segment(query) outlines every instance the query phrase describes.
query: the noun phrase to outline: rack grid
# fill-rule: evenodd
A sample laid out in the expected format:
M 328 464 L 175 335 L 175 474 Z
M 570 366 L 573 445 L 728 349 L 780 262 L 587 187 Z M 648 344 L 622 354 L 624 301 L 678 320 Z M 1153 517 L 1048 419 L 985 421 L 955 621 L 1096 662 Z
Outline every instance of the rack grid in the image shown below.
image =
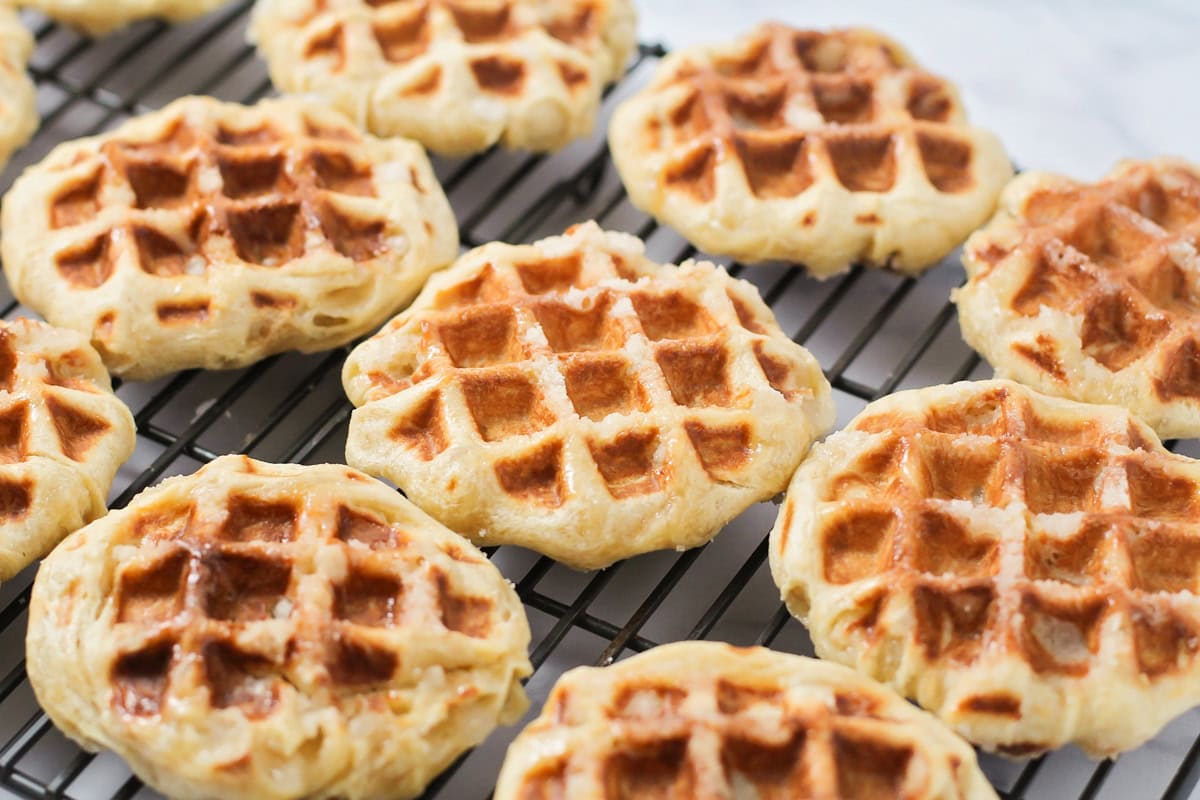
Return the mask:
M 776 509 L 768 502 L 747 510 L 706 548 L 642 556 L 593 574 L 578 573 L 515 547 L 488 550 L 494 562 L 515 584 L 531 619 L 535 673 L 527 685 L 536 711 L 559 675 L 575 665 L 606 664 L 666 641 L 698 637 L 812 655 L 812 647 L 802 627 L 787 614 L 769 577 L 766 540 Z M 225 452 L 243 452 L 268 461 L 341 462 L 351 407 L 340 389 L 340 369 L 348 348 L 311 356 L 283 355 L 235 372 L 189 372 L 148 384 L 119 384 L 118 393 L 134 410 L 139 432 L 137 453 L 118 475 L 110 505 L 121 508 L 138 492 L 170 475 L 188 473 Z M 917 280 L 861 267 L 822 284 L 786 265 L 743 266 L 725 261 L 731 273 L 755 283 L 787 332 L 818 356 L 835 391 L 841 425 L 871 400 L 893 391 L 990 374 L 962 342 L 949 293 L 963 278 L 955 255 Z M 42 131 L 0 177 L 0 189 L 59 142 L 101 132 L 189 92 L 250 103 L 272 92 L 264 68 L 244 39 L 250 0 L 240 0 L 202 21 L 174 27 L 149 22 L 96 42 L 30 13 L 25 16 L 39 43 L 30 68 L 37 82 Z M 461 161 L 434 161 L 459 218 L 464 249 L 494 240 L 532 241 L 586 219 L 642 236 L 652 259 L 675 262 L 698 255 L 683 240 L 633 208 L 622 189 L 604 144 L 603 131 L 614 104 L 645 83 L 664 49 L 642 45 L 623 82 L 608 93 L 596 134 L 550 157 L 494 151 Z M 0 587 L 0 798 L 156 798 L 113 754 L 85 754 L 58 733 L 37 707 L 25 676 L 23 643 L 33 568 Z M 1008 800 L 1159 798 L 1200 800 L 1200 710 L 1174 720 L 1154 741 L 1116 761 L 1094 763 L 1072 748 L 1019 764 L 983 754 L 982 765 L 1001 795 Z M 498 732 L 460 760 L 428 789 L 426 798 L 486 798 L 515 727 Z M 0 314 L 10 317 L 28 314 L 0 287 Z M 1200 457 L 1196 443 L 1184 443 L 1177 450 Z

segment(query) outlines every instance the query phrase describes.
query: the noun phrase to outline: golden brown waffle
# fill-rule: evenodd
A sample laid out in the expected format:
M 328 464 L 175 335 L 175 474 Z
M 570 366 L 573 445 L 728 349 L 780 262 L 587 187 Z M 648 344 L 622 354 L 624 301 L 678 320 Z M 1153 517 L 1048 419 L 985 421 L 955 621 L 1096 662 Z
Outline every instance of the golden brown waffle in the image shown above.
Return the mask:
M 20 5 L 35 9 L 61 22 L 78 28 L 94 36 L 106 34 L 138 20 L 156 18 L 178 22 L 198 17 L 226 4 L 231 0 L 19 0 Z
M 677 51 L 664 60 L 652 85 L 620 106 L 610 128 L 611 151 L 633 203 L 675 228 L 703 250 L 751 261 L 778 259 L 801 262 L 818 278 L 834 274 L 859 261 L 916 274 L 941 259 L 987 218 L 1012 170 L 1000 143 L 992 134 L 967 125 L 956 88 L 919 67 L 897 42 L 869 30 L 804 31 L 768 23 L 732 43 Z
M 1048 393 L 1088 402 L 1121 404 L 1148 423 L 1164 438 L 1200 436 L 1200 256 L 1196 250 L 1200 226 L 1200 168 L 1175 159 L 1124 162 L 1101 182 L 1090 185 L 1043 173 L 1023 173 L 1004 191 L 996 219 L 970 239 L 962 257 L 970 280 L 956 296 L 964 338 L 991 362 L 999 373 Z
M 34 320 L 20 319 L 10 322 L 0 320 L 0 581 L 9 579 L 54 547 L 63 537 L 105 513 L 107 494 L 119 467 L 131 456 L 135 445 L 134 423 L 129 409 L 112 393 L 110 381 L 98 355 L 77 332 L 54 328 Z
M 841 666 L 758 648 L 742 649 L 708 641 L 665 645 L 607 668 L 577 668 L 558 681 L 540 717 L 530 724 L 510 747 L 497 787 L 496 800 L 679 798 L 750 800 L 773 798 L 909 798 L 913 800 L 993 800 L 996 796 L 979 769 L 972 749 L 931 716 L 913 707 L 890 690 Z
M 33 587 L 27 647 L 28 675 L 42 706 L 64 733 L 88 749 L 111 748 L 143 779 L 172 798 L 411 798 L 463 751 L 484 739 L 497 724 L 515 722 L 528 703 L 518 681 L 532 671 L 525 651 L 531 635 L 517 594 L 479 551 L 423 514 L 385 485 L 343 466 L 279 466 L 226 455 L 191 476 L 170 479 L 71 537 L 45 561 Z
M 111 370 L 127 378 L 147 379 L 187 367 L 236 368 L 285 350 L 314 351 L 338 346 L 374 328 L 414 297 L 430 273 L 452 261 L 457 251 L 457 228 L 449 205 L 420 146 L 405 140 L 384 141 L 361 135 L 341 115 L 301 101 L 270 101 L 251 108 L 204 98 L 186 98 L 102 136 L 65 144 L 19 179 L 5 200 L 2 220 L 4 268 L 15 295 L 52 322 L 87 333 Z
M 380 136 L 410 136 L 441 154 L 460 155 L 480 151 L 500 141 L 507 147 L 544 151 L 556 150 L 593 130 L 603 88 L 620 77 L 636 43 L 634 9 L 630 0 L 259 0 L 250 32 L 268 63 L 274 83 L 283 91 L 317 94 Z
M 1118 407 L 1089 405 L 1042 395 L 1014 382 L 993 381 L 940 386 L 892 395 L 869 405 L 845 430 L 829 437 L 797 471 L 770 542 L 772 572 L 790 609 L 807 624 L 817 653 L 885 681 L 939 715 L 970 740 L 1007 754 L 1024 756 L 1074 742 L 1093 755 L 1106 756 L 1139 746 L 1174 717 L 1200 701 L 1200 569 L 1200 463 L 1165 451 L 1151 429 Z
M 5 4 L 0 4 L 0 170 L 4 166 L 14 151 L 27 142 L 36 129 L 38 117 L 35 101 L 35 87 L 26 73 L 26 66 L 34 46 L 34 39 L 22 24 L 16 12 Z
M 641 241 L 588 223 L 531 246 L 489 245 L 465 255 L 453 268 L 434 277 L 414 304 L 349 356 L 342 379 L 356 410 L 349 425 L 348 463 L 397 483 L 421 508 L 480 544 L 514 544 L 529 547 L 579 569 L 597 568 L 651 549 L 698 547 L 747 506 L 780 492 L 809 446 L 834 421 L 830 388 L 813 356 L 785 336 L 754 288 L 708 263 L 660 266 L 645 258 Z

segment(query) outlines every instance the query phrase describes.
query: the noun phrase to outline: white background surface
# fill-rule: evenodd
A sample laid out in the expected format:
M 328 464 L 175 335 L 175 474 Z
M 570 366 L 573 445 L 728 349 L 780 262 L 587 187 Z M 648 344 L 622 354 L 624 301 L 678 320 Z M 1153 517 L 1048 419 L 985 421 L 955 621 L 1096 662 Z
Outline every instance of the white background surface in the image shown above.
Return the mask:
M 1087 179 L 1099 178 L 1120 158 L 1172 154 L 1200 161 L 1200 2 L 1183 0 L 1148 2 L 1068 0 L 898 2 L 894 0 L 853 0 L 849 2 L 804 2 L 793 0 L 640 0 L 642 39 L 678 46 L 726 38 L 768 17 L 807 27 L 858 25 L 874 27 L 900 40 L 924 66 L 958 83 L 973 121 L 998 133 L 1021 168 L 1048 169 Z

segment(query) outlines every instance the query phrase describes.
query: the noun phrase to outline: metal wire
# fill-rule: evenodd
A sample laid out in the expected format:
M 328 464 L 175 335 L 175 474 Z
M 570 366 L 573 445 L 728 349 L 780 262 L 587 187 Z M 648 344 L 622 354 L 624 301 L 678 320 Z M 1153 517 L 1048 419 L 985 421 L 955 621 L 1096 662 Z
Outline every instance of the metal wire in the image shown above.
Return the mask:
M 510 547 L 488 552 L 515 584 L 535 631 L 532 659 L 537 670 L 528 687 L 537 706 L 562 670 L 580 664 L 605 664 L 673 639 L 712 638 L 812 654 L 806 634 L 779 603 L 765 566 L 772 505 L 752 508 L 705 548 L 641 557 L 590 575 L 580 574 Z M 119 392 L 134 410 L 139 432 L 139 452 L 122 472 L 111 504 L 115 509 L 167 475 L 191 470 L 225 452 L 243 452 L 276 461 L 340 460 L 350 408 L 337 381 L 346 348 L 316 356 L 281 356 L 231 374 L 188 372 L 152 385 L 120 385 Z M 917 280 L 859 268 L 823 285 L 786 266 L 744 268 L 730 263 L 730 271 L 756 284 L 784 327 L 819 357 L 835 390 L 843 423 L 868 401 L 902 388 L 984 374 L 979 361 L 961 342 L 948 292 L 962 277 L 953 259 Z M 5 190 L 19 166 L 38 160 L 58 141 L 98 132 L 187 91 L 249 102 L 270 92 L 270 85 L 243 36 L 249 0 L 242 0 L 202 22 L 173 29 L 149 22 L 103 42 L 93 42 L 30 15 L 40 47 L 31 70 L 38 83 L 43 132 L 0 180 Z M 683 241 L 631 207 L 615 175 L 600 133 L 550 158 L 491 152 L 436 168 L 460 218 L 464 248 L 495 239 L 523 241 L 554 233 L 586 217 L 645 238 L 654 258 L 676 261 L 696 255 Z M 35 706 L 24 672 L 23 641 L 32 569 L 0 589 L 0 797 L 104 799 L 152 796 L 114 756 L 83 753 L 62 737 Z M 985 769 L 1004 798 L 1194 798 L 1200 759 L 1200 713 L 1178 719 L 1157 741 L 1117 762 L 1095 765 L 1071 750 L 1019 765 L 984 756 Z M 487 797 L 511 729 L 459 760 L 429 788 L 426 798 Z M 644 45 L 626 81 L 606 99 L 606 109 L 645 78 L 664 51 Z M 26 313 L 6 294 L 0 297 L 4 316 Z

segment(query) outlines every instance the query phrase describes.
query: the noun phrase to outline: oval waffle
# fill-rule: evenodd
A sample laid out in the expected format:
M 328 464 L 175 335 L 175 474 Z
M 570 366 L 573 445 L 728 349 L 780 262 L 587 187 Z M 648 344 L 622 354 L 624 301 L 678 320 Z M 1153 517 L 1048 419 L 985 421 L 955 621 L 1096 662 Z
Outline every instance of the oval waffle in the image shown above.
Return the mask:
M 38 117 L 35 101 L 35 87 L 26 72 L 26 66 L 34 46 L 33 37 L 23 25 L 16 11 L 0 4 L 0 169 L 5 165 L 14 151 L 26 143 L 36 130 Z
M 640 240 L 587 224 L 531 246 L 489 245 L 466 254 L 454 267 L 434 277 L 413 305 L 350 355 L 342 378 L 355 410 L 347 444 L 348 463 L 398 483 L 412 500 L 453 529 L 481 544 L 518 544 L 585 570 L 652 549 L 698 547 L 744 509 L 781 491 L 808 447 L 834 421 L 830 388 L 812 355 L 784 335 L 752 286 L 705 262 L 663 267 L 646 259 Z
M 909 800 L 993 800 L 997 797 L 978 768 L 973 750 L 933 717 L 911 706 L 892 691 L 841 666 L 759 648 L 742 649 L 711 642 L 688 642 L 661 646 L 608 668 L 576 668 L 559 679 L 543 711 L 511 745 L 499 779 L 495 800 L 667 798 L 730 798 L 734 800 L 806 798 L 905 798 Z
M 297 100 L 269 101 L 250 107 L 193 96 L 99 136 L 62 145 L 20 178 L 5 199 L 2 219 L 4 268 L 16 296 L 52 322 L 87 333 L 112 372 L 128 378 L 149 379 L 183 368 L 235 368 L 285 350 L 312 351 L 336 347 L 372 329 L 414 297 L 430 273 L 452 261 L 457 251 L 457 227 L 448 203 L 420 146 L 405 140 L 382 141 L 360 134 L 342 115 Z
M 510 148 L 553 151 L 593 130 L 603 88 L 620 77 L 636 43 L 636 14 L 629 0 L 265 0 L 257 4 L 251 32 L 269 66 L 274 83 L 283 91 L 318 94 L 380 136 L 410 136 L 443 155 L 461 155 L 481 151 L 499 142 Z
M 279 466 L 226 455 L 191 476 L 170 479 L 71 537 L 45 561 L 33 587 L 27 645 L 28 675 L 42 706 L 62 732 L 88 749 L 111 748 L 144 780 L 172 798 L 411 798 L 463 751 L 483 740 L 497 724 L 515 722 L 527 704 L 519 680 L 532 671 L 525 651 L 531 635 L 517 594 L 480 552 L 424 515 L 383 484 L 342 466 Z
M 80 334 L 27 319 L 0 322 L 0 581 L 8 579 L 52 549 L 63 537 L 105 513 L 107 495 L 119 467 L 132 455 L 135 445 L 134 421 L 128 408 L 113 394 L 108 376 L 97 354 Z
M 886 682 L 943 718 L 971 741 L 1010 755 L 1029 755 L 1074 742 L 1094 756 L 1107 756 L 1136 747 L 1156 734 L 1168 721 L 1200 701 L 1200 499 L 1200 463 L 1166 451 L 1151 430 L 1122 409 L 1051 398 L 1009 381 L 964 382 L 900 393 L 872 403 L 848 426 L 819 445 L 796 473 L 770 543 L 771 569 L 789 607 L 808 627 L 817 652 Z
M 138 20 L 159 18 L 174 22 L 179 22 L 199 17 L 227 4 L 231 0 L 20 0 L 20 5 L 35 9 L 61 22 L 78 28 L 93 36 L 104 35 Z
M 610 128 L 611 151 L 631 200 L 706 251 L 752 261 L 775 259 L 802 262 L 816 277 L 830 276 L 859 261 L 916 274 L 944 257 L 992 213 L 998 193 L 1013 172 L 1002 147 L 994 135 L 967 125 L 956 88 L 919 67 L 895 41 L 869 30 L 802 31 L 779 24 L 766 24 L 732 43 L 680 50 L 665 58 L 651 86 L 618 107 Z
M 1178 160 L 1125 161 L 1096 185 L 1042 173 L 1026 173 L 1015 179 L 1002 195 L 1000 211 L 988 226 L 971 237 L 962 256 L 970 280 L 956 295 L 963 337 L 1002 374 L 1054 395 L 1095 403 L 1113 403 L 1130 409 L 1165 438 L 1200 436 L 1200 258 L 1196 238 L 1200 231 L 1200 168 Z

